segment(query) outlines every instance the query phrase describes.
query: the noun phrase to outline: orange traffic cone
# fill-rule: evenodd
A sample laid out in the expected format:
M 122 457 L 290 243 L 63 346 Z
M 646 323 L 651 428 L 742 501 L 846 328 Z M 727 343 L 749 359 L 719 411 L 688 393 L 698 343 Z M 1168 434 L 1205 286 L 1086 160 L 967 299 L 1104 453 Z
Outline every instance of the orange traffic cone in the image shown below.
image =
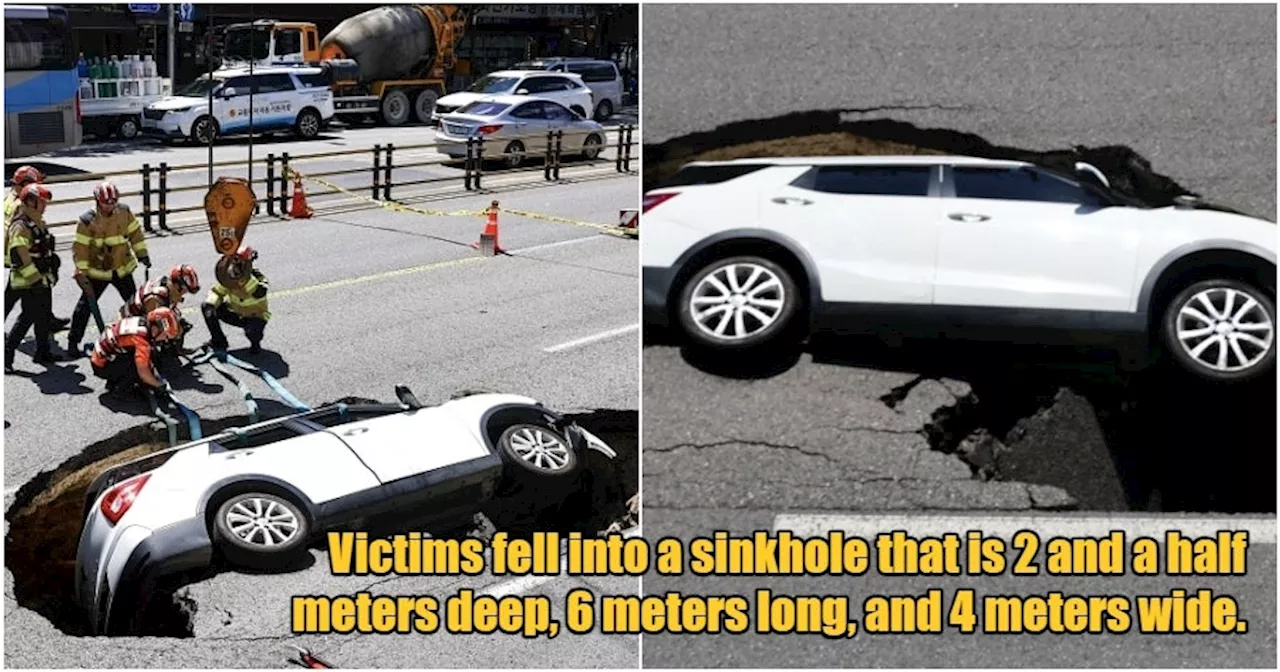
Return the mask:
M 292 218 L 310 218 L 314 211 L 307 205 L 303 186 L 299 175 L 294 172 L 294 184 L 292 200 L 289 216 Z
M 487 220 L 485 228 L 478 242 L 472 244 L 472 248 L 481 250 L 484 255 L 491 256 L 505 253 L 498 243 L 498 216 L 499 202 L 494 200 L 487 212 Z

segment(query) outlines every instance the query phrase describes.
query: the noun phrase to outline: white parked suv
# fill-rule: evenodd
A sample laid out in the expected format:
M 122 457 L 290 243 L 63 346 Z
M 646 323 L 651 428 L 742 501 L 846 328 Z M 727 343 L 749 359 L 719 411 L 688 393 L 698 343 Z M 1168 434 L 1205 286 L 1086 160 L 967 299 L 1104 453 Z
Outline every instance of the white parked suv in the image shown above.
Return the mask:
M 1100 170 L 1081 162 L 1070 175 L 1022 162 L 934 156 L 760 159 L 691 163 L 644 199 L 643 280 L 646 323 L 657 326 L 675 325 L 697 345 L 724 348 L 749 348 L 822 331 L 873 333 L 885 329 L 900 335 L 1053 342 L 1139 345 L 1138 351 L 1122 348 L 1144 366 L 1161 347 L 1188 369 L 1209 379 L 1238 381 L 1273 371 L 1275 350 L 1276 224 L 1181 197 L 1176 205 L 1150 208 L 1114 191 Z
M 251 77 L 247 68 L 227 68 L 199 78 L 168 97 L 143 108 L 142 133 L 170 140 L 187 138 L 202 145 L 218 137 L 247 134 L 250 129 L 250 95 L 252 87 L 253 129 L 256 133 L 292 130 L 301 139 L 313 139 L 335 115 L 333 94 L 323 70 L 317 67 L 256 67 Z M 209 104 L 212 89 L 212 112 Z
M 518 95 L 550 100 L 559 103 L 579 116 L 587 117 L 592 109 L 592 92 L 579 75 L 568 73 L 549 73 L 544 71 L 512 70 L 494 72 L 477 79 L 467 90 L 449 94 L 437 100 L 432 115 L 432 123 L 438 123 L 441 115 L 448 114 L 477 101 L 499 95 Z

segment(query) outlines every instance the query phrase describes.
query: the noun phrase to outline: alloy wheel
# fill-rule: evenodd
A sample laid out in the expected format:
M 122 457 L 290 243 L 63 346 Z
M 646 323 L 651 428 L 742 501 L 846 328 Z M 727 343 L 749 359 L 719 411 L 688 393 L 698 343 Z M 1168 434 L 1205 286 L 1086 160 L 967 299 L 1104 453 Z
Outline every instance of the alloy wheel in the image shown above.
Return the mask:
M 298 519 L 290 509 L 274 499 L 251 497 L 236 503 L 226 512 L 225 521 L 228 529 L 246 543 L 259 546 L 270 547 L 286 544 L 296 536 L 300 527 Z
M 520 459 L 541 470 L 552 471 L 560 471 L 569 464 L 569 447 L 558 437 L 537 427 L 524 427 L 510 436 L 511 447 Z
M 1204 367 L 1220 372 L 1237 372 L 1252 368 L 1264 359 L 1273 345 L 1275 331 L 1273 319 L 1260 302 L 1246 291 L 1228 287 L 1216 287 L 1203 290 L 1193 295 L 1180 306 L 1176 320 L 1176 339 L 1188 355 Z
M 749 263 L 734 263 L 714 269 L 699 280 L 690 298 L 690 313 L 700 330 L 719 340 L 740 340 L 757 334 L 774 324 L 784 309 L 787 298 L 782 282 L 774 272 L 760 265 Z

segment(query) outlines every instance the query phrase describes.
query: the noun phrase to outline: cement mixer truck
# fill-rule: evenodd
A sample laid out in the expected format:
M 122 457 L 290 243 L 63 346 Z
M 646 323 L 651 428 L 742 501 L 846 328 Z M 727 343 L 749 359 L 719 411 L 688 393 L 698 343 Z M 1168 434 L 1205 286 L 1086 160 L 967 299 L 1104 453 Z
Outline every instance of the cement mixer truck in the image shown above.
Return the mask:
M 396 5 L 373 8 L 343 21 L 321 40 L 314 23 L 265 20 L 229 25 L 224 33 L 222 61 L 224 67 L 244 66 L 251 62 L 256 66 L 320 65 L 333 92 L 336 117 L 350 123 L 372 115 L 388 126 L 400 126 L 412 118 L 429 124 L 435 101 L 446 92 L 447 80 L 456 62 L 454 48 L 463 35 L 468 17 L 462 7 L 447 5 Z

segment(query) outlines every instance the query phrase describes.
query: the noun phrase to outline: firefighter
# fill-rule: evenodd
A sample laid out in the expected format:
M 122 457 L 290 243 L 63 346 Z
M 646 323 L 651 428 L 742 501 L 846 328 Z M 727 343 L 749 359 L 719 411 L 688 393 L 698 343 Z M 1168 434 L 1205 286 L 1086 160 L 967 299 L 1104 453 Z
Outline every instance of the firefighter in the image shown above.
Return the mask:
M 4 266 L 6 270 L 10 268 L 10 261 L 8 253 L 8 234 L 9 224 L 13 216 L 17 211 L 20 204 L 20 193 L 26 185 L 33 183 L 43 183 L 45 176 L 36 167 L 25 165 L 16 169 L 12 177 L 12 189 L 5 199 L 3 209 L 3 213 L 5 233 L 5 253 Z M 20 295 L 11 290 L 6 283 L 5 298 L 5 315 L 6 319 L 17 303 Z M 52 333 L 67 328 L 70 319 L 53 317 L 52 322 Z
M 250 343 L 250 353 L 260 353 L 265 328 L 270 316 L 267 297 L 268 281 L 265 275 L 253 265 L 259 254 L 250 246 L 242 246 L 235 254 L 225 256 L 219 263 L 219 273 L 202 308 L 204 319 L 212 337 L 208 344 L 215 350 L 227 350 L 228 344 L 221 326 L 223 322 L 235 327 L 242 328 Z
M 165 307 L 172 309 L 178 316 L 181 329 L 178 337 L 168 341 L 158 349 L 163 353 L 176 356 L 184 350 L 183 343 L 185 336 L 193 326 L 181 316 L 181 302 L 186 295 L 195 295 L 200 289 L 198 275 L 191 265 L 172 266 L 168 274 L 151 279 L 138 289 L 133 298 L 123 305 L 120 311 L 120 318 L 137 317 L 144 317 L 156 308 Z
M 122 306 L 120 313 L 121 318 L 130 317 L 141 317 L 158 307 L 166 307 L 178 309 L 184 297 L 198 293 L 200 289 L 198 276 L 194 268 L 189 265 L 173 266 L 167 274 L 152 279 L 139 288 L 132 298 Z
M 51 192 L 40 183 L 30 183 L 21 191 L 20 202 L 7 229 L 8 247 L 6 257 L 10 263 L 9 286 L 22 303 L 21 312 L 5 343 L 5 373 L 12 372 L 17 348 L 34 324 L 36 334 L 36 353 L 33 359 L 36 363 L 47 364 L 61 360 L 51 351 L 52 287 L 57 283 L 60 260 L 54 252 L 54 239 L 45 226 L 43 216 L 47 204 L 51 199 Z
M 180 331 L 179 318 L 174 311 L 165 306 L 152 311 L 145 317 L 128 317 L 113 323 L 97 342 L 90 356 L 92 368 L 96 376 L 105 380 L 108 392 L 130 391 L 140 386 L 151 389 L 168 389 L 168 384 L 155 368 L 152 357 L 156 347 L 178 336 Z
M 89 301 L 99 301 L 107 286 L 114 286 L 124 302 L 130 302 L 137 290 L 132 274 L 139 262 L 149 269 L 151 264 L 141 225 L 127 205 L 119 203 L 118 190 L 109 182 L 103 182 L 94 189 L 95 208 L 80 217 L 73 249 L 77 278 L 86 277 L 92 290 L 92 299 L 83 293 L 73 312 L 68 343 L 70 352 L 79 353 L 81 340 L 85 332 L 91 309 Z

